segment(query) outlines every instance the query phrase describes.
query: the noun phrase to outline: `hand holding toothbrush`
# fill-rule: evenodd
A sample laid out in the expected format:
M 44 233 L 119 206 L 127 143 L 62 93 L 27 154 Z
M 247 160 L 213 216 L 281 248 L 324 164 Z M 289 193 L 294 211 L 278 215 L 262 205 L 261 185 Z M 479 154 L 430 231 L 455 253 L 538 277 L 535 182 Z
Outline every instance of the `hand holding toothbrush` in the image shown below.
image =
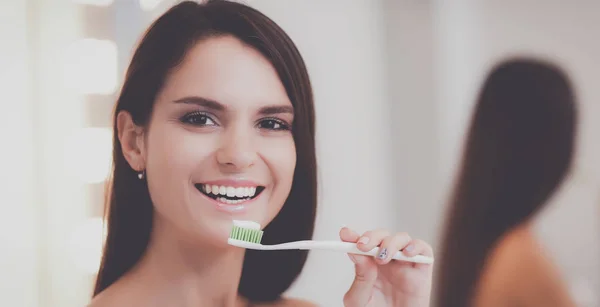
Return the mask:
M 320 249 L 347 253 L 355 264 L 356 275 L 351 287 L 344 297 L 344 303 L 346 307 L 428 307 L 431 289 L 433 254 L 431 247 L 426 243 L 420 240 L 414 240 L 406 233 L 391 234 L 385 230 L 368 231 L 361 236 L 347 228 L 342 228 L 340 232 L 341 241 L 319 241 L 307 240 L 268 245 L 261 244 L 263 232 L 259 224 L 252 221 L 246 221 L 234 220 L 228 244 L 246 249 L 267 250 Z
M 407 233 L 399 233 L 393 234 L 385 230 L 368 231 L 361 235 L 344 226 L 340 231 L 341 241 L 357 243 L 358 250 L 367 251 L 379 246 L 379 253 L 377 258 L 354 254 L 347 254 L 355 265 L 355 278 L 344 298 L 344 307 L 378 307 L 382 306 L 407 307 L 429 307 L 432 279 L 433 265 L 401 261 L 391 261 L 391 256 L 401 251 L 408 256 L 423 255 L 433 258 L 433 252 L 430 245 L 420 240 L 412 239 Z

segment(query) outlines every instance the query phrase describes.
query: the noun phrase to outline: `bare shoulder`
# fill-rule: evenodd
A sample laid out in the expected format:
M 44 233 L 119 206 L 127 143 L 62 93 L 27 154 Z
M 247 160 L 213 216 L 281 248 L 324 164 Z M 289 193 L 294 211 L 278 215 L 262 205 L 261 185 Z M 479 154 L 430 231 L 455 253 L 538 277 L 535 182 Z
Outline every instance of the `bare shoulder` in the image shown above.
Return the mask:
M 528 267 L 531 262 L 535 261 L 531 256 L 536 253 L 530 251 L 536 248 L 530 245 L 531 243 L 526 232 L 519 229 L 511 232 L 501 238 L 487 256 L 480 278 L 476 286 L 475 303 L 476 306 L 504 306 L 518 304 L 513 301 L 525 283 L 523 279 L 523 272 L 519 267 Z
M 256 305 L 253 307 L 317 307 L 320 306 L 312 302 L 306 300 L 295 298 L 283 298 L 275 302 Z
M 519 293 L 521 299 L 527 306 L 559 306 L 563 307 L 576 305 L 570 295 L 568 286 L 558 268 L 544 248 L 532 235 L 530 238 L 524 240 L 525 245 L 520 248 L 526 250 L 524 258 L 528 260 L 520 263 L 520 265 L 515 264 L 516 269 L 521 272 L 519 276 L 515 276 L 515 282 L 519 281 L 523 283 Z M 516 259 L 513 263 L 517 263 Z
M 510 233 L 501 240 L 490 256 L 478 287 L 479 287 L 482 301 L 490 302 L 494 299 L 499 300 L 511 298 L 519 302 L 504 302 L 526 306 L 575 306 L 569 296 L 568 290 L 557 269 L 547 255 L 542 245 L 538 242 L 533 234 L 525 229 L 519 229 Z M 480 306 L 489 306 L 484 304 Z
M 513 305 L 508 300 L 512 299 L 513 286 L 511 272 L 515 269 L 509 269 L 510 263 L 505 254 L 502 241 L 488 256 L 485 263 L 479 279 L 475 287 L 474 299 L 474 306 L 485 306 L 494 307 Z
M 126 286 L 118 281 L 93 297 L 86 307 L 101 307 L 124 306 L 149 306 L 150 302 L 147 295 L 141 295 L 138 288 Z

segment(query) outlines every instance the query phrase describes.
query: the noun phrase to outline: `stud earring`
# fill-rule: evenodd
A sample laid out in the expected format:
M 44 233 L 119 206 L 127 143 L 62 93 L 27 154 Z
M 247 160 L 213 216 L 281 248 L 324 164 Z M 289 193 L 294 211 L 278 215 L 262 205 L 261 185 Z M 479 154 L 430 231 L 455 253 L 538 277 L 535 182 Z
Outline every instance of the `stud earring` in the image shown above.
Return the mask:
M 138 177 L 141 181 L 145 176 L 145 170 L 142 171 L 138 173 Z

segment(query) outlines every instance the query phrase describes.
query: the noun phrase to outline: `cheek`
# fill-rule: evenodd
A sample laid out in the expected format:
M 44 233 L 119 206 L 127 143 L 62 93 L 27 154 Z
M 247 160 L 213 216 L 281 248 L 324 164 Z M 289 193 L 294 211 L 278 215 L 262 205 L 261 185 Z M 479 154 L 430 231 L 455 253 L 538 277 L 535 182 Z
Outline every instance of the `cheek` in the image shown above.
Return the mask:
M 179 177 L 185 176 L 187 180 L 196 168 L 210 158 L 214 147 L 210 144 L 214 142 L 211 137 L 197 134 L 190 133 L 182 129 L 172 128 L 165 128 L 150 137 L 148 151 L 149 155 L 148 157 L 149 169 L 155 166 L 165 173 L 170 173 Z M 174 179 L 185 179 L 183 178 L 171 178 Z
M 264 155 L 269 165 L 272 175 L 274 178 L 275 189 L 274 193 L 285 200 L 291 188 L 296 164 L 296 148 L 293 140 L 290 136 L 290 140 L 287 141 L 276 146 L 264 147 L 270 149 Z
M 190 183 L 195 170 L 199 169 L 202 165 L 206 165 L 211 158 L 211 139 L 201 135 L 190 133 L 182 129 L 166 125 L 152 131 L 148 137 L 147 152 L 148 152 L 146 165 L 150 192 L 154 205 L 162 212 L 176 210 L 176 204 L 184 204 L 191 187 Z

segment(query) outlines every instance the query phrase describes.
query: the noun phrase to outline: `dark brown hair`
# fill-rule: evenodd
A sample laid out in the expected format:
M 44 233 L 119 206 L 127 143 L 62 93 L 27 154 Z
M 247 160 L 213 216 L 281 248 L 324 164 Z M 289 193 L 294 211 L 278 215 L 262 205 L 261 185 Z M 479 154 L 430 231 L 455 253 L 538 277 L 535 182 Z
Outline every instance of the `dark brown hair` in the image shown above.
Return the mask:
M 487 257 L 503 236 L 516 227 L 531 219 L 543 206 L 568 173 L 572 161 L 576 131 L 576 110 L 575 99 L 568 77 L 560 68 L 543 61 L 523 58 L 508 60 L 494 67 L 484 84 L 477 103 L 467 138 L 462 166 L 447 217 L 441 248 L 436 300 L 438 306 L 470 306 Z
M 296 147 L 297 161 L 291 191 L 282 209 L 276 217 L 266 228 L 262 241 L 267 245 L 286 241 L 310 239 L 313 233 L 317 196 L 316 156 L 315 151 L 315 121 L 312 90 L 305 64 L 294 43 L 278 25 L 257 10 L 242 4 L 228 1 L 209 1 L 202 3 L 183 1 L 170 9 L 153 23 L 143 37 L 132 58 L 114 113 L 114 147 L 112 176 L 108 186 L 106 215 L 108 231 L 101 265 L 95 287 L 94 295 L 98 294 L 122 276 L 136 264 L 144 253 L 148 244 L 152 227 L 153 207 L 145 181 L 137 179 L 137 174 L 125 160 L 117 134 L 117 114 L 122 111 L 128 111 L 137 125 L 147 127 L 152 112 L 155 99 L 171 70 L 181 63 L 188 50 L 201 40 L 213 37 L 228 35 L 234 36 L 261 53 L 274 67 L 293 105 L 295 114 L 292 131 Z M 251 301 L 275 301 L 293 283 L 303 268 L 307 255 L 307 251 L 276 251 L 264 252 L 247 250 L 238 293 Z

